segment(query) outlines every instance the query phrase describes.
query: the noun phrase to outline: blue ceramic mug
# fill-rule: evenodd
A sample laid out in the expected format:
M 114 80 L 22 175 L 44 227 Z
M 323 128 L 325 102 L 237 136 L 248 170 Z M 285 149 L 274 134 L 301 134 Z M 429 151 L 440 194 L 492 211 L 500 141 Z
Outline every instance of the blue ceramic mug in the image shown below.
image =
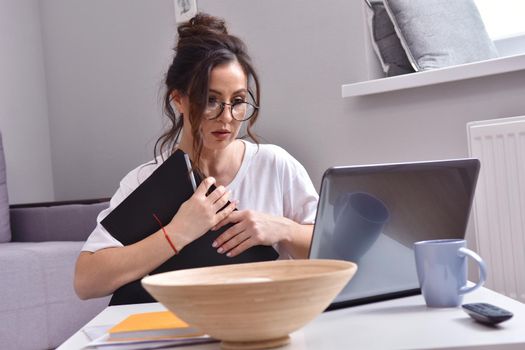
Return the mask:
M 419 241 L 414 244 L 415 256 L 417 273 L 421 291 L 426 303 L 430 307 L 455 307 L 461 305 L 464 294 L 471 292 L 482 286 L 486 279 L 486 269 L 485 264 L 479 255 L 466 247 L 466 241 L 463 239 L 444 239 L 438 240 Z M 476 262 L 479 267 L 479 281 L 473 286 L 467 286 L 467 257 L 471 257 Z

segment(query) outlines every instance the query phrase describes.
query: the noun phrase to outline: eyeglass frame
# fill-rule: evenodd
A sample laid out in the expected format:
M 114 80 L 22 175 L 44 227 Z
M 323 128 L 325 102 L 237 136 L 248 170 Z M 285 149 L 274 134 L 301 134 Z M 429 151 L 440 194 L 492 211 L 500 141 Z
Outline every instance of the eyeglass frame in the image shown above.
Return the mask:
M 233 119 L 237 121 L 246 121 L 252 118 L 256 113 L 259 109 L 259 106 L 256 105 L 246 101 L 239 102 L 227 103 L 223 101 L 218 101 L 221 107 L 220 111 L 215 117 L 211 118 L 203 117 L 207 120 L 214 120 L 218 118 L 224 113 L 225 107 L 226 105 L 230 107 L 230 113 Z M 243 119 L 238 119 L 234 117 L 233 110 L 234 106 L 239 105 L 242 104 L 247 104 L 253 107 L 253 111 L 249 118 Z M 254 99 L 253 94 L 249 90 L 248 92 L 253 101 Z M 206 110 L 206 106 L 203 111 L 203 115 L 204 114 Z

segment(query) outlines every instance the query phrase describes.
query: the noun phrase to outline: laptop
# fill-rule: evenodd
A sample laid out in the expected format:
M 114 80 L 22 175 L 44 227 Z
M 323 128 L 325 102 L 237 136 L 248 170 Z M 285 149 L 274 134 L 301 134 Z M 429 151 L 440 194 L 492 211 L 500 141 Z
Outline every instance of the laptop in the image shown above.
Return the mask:
M 328 310 L 411 295 L 420 293 L 414 259 L 413 242 L 432 239 L 464 238 L 471 208 L 480 166 L 479 160 L 470 158 L 451 160 L 336 167 L 329 168 L 323 175 L 317 212 L 309 258 L 348 260 L 357 263 L 359 270 L 329 306 Z

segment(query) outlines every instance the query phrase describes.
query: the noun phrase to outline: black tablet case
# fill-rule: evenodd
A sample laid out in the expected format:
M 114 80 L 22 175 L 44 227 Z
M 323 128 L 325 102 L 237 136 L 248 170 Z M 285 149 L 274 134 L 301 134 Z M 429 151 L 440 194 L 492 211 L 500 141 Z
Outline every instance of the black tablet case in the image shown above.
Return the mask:
M 190 173 L 186 164 L 185 155 L 181 150 L 177 150 L 157 168 L 154 172 L 105 218 L 101 222 L 108 232 L 124 245 L 129 245 L 137 242 L 158 231 L 160 227 L 153 214 L 157 215 L 163 226 L 169 223 L 182 204 L 191 197 L 194 191 L 190 179 Z M 274 260 L 278 258 L 278 253 L 270 246 L 255 246 L 235 257 L 230 258 L 223 254 L 219 254 L 212 246 L 213 241 L 232 224 L 223 227 L 216 231 L 210 231 L 188 245 L 177 254 L 149 274 L 153 274 L 175 270 L 209 266 Z M 136 280 L 121 287 L 115 291 L 109 305 L 151 302 L 156 301 L 141 287 L 140 280 Z M 197 177 L 197 185 L 201 180 Z

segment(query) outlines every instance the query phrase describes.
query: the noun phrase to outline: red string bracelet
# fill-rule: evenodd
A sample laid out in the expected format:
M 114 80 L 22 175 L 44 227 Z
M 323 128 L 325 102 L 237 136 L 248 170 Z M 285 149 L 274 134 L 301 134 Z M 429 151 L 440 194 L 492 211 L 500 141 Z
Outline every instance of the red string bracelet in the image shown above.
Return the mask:
M 178 254 L 178 252 L 175 246 L 168 235 L 165 229 L 160 220 L 154 212 L 152 215 L 154 215 L 153 216 L 160 226 L 161 229 L 166 239 L 176 255 Z

